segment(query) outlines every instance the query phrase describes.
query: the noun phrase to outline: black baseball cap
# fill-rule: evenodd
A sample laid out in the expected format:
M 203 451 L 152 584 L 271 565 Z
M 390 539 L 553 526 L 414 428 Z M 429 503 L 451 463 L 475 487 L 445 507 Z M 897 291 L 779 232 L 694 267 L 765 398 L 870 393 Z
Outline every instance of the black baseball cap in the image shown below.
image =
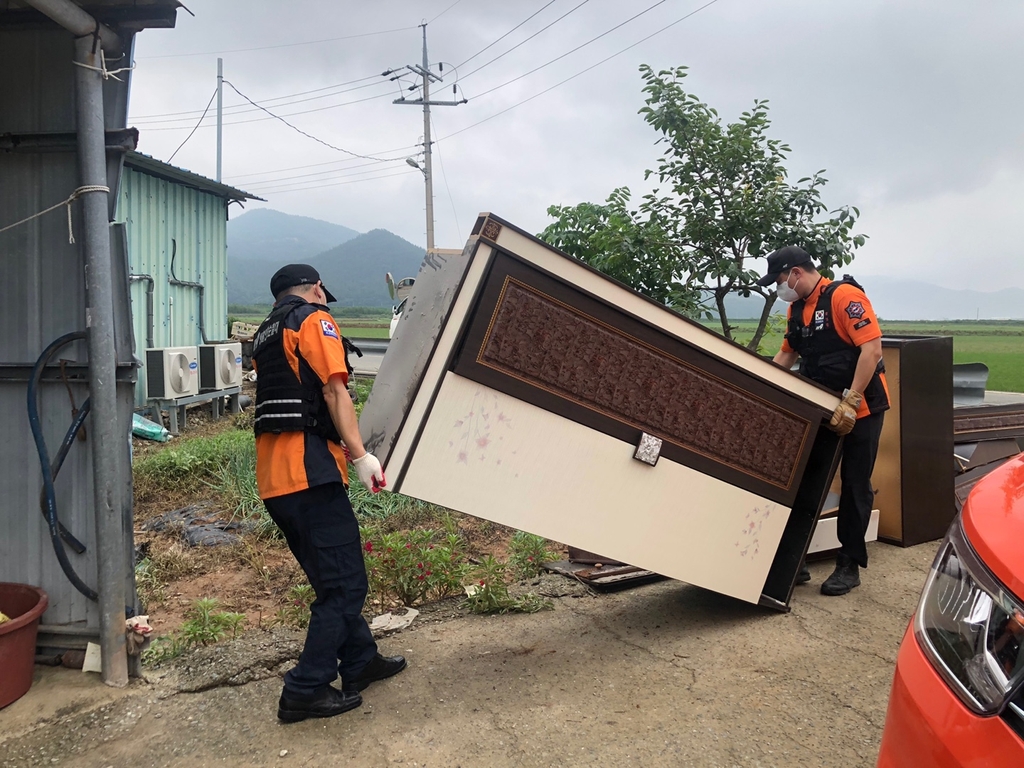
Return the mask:
M 775 251 L 767 257 L 768 265 L 767 275 L 758 281 L 758 286 L 768 286 L 776 283 L 780 274 L 796 266 L 812 263 L 812 260 L 808 253 L 798 246 L 787 246 Z
M 295 286 L 307 284 L 314 285 L 321 280 L 316 269 L 309 265 L 303 264 L 289 264 L 278 270 L 271 279 L 270 286 L 271 292 L 275 299 L 284 291 Z M 336 302 L 336 299 L 324 285 L 323 289 L 327 302 Z

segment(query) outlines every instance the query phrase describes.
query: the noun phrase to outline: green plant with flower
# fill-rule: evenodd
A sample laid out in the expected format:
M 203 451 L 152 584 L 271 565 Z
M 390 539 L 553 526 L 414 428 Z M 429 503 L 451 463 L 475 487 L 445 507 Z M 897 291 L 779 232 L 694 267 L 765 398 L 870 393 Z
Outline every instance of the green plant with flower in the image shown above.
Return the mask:
M 467 597 L 463 605 L 473 613 L 482 614 L 533 613 L 553 607 L 551 602 L 531 592 L 514 598 L 510 593 L 505 580 L 506 566 L 489 554 L 482 561 L 474 573 L 474 582 L 465 588 Z
M 509 551 L 508 568 L 514 578 L 524 579 L 534 577 L 541 572 L 543 563 L 557 559 L 557 554 L 549 548 L 547 540 L 542 537 L 522 531 L 517 531 L 513 536 L 509 544 Z
M 384 533 L 362 528 L 364 558 L 371 594 L 384 605 L 397 603 L 406 606 L 413 606 L 429 600 L 435 600 L 460 592 L 468 569 L 463 542 L 458 534 L 445 534 L 432 530 L 416 530 Z

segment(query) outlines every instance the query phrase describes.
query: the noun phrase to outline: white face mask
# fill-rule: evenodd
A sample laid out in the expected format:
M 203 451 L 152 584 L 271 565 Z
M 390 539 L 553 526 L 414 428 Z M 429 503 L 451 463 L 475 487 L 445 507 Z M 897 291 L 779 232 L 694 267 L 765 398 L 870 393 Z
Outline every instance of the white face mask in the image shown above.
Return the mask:
M 796 290 L 789 285 L 789 279 L 784 283 L 780 283 L 777 287 L 777 294 L 778 298 L 787 303 L 791 303 L 799 299 L 800 297 Z

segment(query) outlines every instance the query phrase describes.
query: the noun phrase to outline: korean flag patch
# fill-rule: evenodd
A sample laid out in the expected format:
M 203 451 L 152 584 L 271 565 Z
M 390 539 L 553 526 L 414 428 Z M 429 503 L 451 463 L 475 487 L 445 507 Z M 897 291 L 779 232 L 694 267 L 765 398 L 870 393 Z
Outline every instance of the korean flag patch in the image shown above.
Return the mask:
M 328 320 L 320 320 L 323 335 L 326 336 L 332 337 L 340 341 L 340 336 L 334 324 Z
M 858 319 L 864 316 L 866 310 L 861 302 L 853 301 L 844 309 L 851 319 Z

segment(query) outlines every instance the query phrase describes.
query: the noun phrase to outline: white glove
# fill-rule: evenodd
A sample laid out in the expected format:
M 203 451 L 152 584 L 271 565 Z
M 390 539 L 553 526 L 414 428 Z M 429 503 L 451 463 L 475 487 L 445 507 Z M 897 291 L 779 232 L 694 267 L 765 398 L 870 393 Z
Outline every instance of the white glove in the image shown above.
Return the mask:
M 373 493 L 377 493 L 382 489 L 386 487 L 386 480 L 380 462 L 376 457 L 369 453 L 365 454 L 352 462 L 358 477 L 365 487 Z

